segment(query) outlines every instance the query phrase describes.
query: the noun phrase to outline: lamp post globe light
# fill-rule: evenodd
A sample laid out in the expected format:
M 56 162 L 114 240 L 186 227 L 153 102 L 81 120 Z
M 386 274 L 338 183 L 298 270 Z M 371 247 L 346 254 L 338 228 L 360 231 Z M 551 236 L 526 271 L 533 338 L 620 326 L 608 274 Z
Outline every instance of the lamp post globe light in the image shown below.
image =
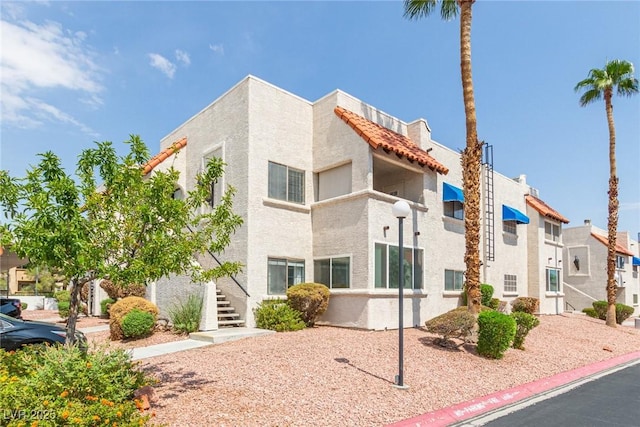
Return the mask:
M 392 208 L 393 215 L 398 218 L 399 231 L 398 234 L 399 241 L 398 259 L 399 263 L 398 286 L 398 295 L 399 315 L 398 319 L 399 341 L 399 354 L 398 375 L 396 376 L 395 387 L 402 389 L 408 389 L 409 387 L 404 385 L 403 372 L 403 290 L 404 286 L 403 237 L 403 220 L 410 214 L 410 206 L 405 200 L 400 200 L 395 202 Z

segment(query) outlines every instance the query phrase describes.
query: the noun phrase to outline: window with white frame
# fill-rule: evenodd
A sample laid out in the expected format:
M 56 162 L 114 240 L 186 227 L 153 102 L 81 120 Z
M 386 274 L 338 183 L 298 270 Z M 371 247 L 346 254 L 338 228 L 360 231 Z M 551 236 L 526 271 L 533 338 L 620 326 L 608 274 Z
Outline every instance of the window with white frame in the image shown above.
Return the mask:
M 304 181 L 304 171 L 292 168 L 273 162 L 269 162 L 268 167 L 268 197 L 300 204 L 305 204 L 304 192 L 305 188 Z
M 638 294 L 633 294 L 633 305 L 638 305 Z
M 296 260 L 273 258 L 268 258 L 268 276 L 267 280 L 268 288 L 268 294 L 273 295 L 284 295 L 289 287 L 304 282 L 305 276 L 305 264 L 303 260 Z
M 444 215 L 456 219 L 460 219 L 460 220 L 464 219 L 464 204 L 458 201 L 444 201 L 443 204 Z
M 546 292 L 560 292 L 560 269 L 555 269 L 548 268 L 546 271 Z
M 517 293 L 517 277 L 518 276 L 514 275 L 505 274 L 504 277 L 504 292 L 507 293 Z
M 341 288 L 350 288 L 350 257 L 333 257 L 335 258 L 318 259 L 314 261 L 314 282 L 323 284 L 332 289 Z
M 619 269 L 624 269 L 625 263 L 625 257 L 624 257 L 620 255 L 616 255 L 616 268 Z
M 545 221 L 545 240 L 556 242 L 559 242 L 560 238 L 560 225 L 551 223 Z
M 398 288 L 399 276 L 399 247 L 382 243 L 375 243 L 374 258 L 375 269 L 374 278 L 374 283 L 376 288 Z M 423 276 L 423 250 L 418 248 L 404 247 L 402 257 L 404 268 L 404 288 L 409 289 L 421 289 Z
M 464 286 L 464 271 L 449 270 L 445 269 L 445 282 L 444 287 L 445 291 L 462 291 Z
M 503 231 L 506 233 L 517 235 L 517 222 L 508 220 L 507 221 L 503 221 Z

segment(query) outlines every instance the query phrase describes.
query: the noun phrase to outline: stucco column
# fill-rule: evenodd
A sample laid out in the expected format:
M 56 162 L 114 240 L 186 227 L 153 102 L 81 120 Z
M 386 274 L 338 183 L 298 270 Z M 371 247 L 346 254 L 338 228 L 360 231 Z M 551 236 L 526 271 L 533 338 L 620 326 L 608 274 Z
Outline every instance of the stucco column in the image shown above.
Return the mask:
M 216 283 L 210 280 L 209 282 L 205 283 L 203 299 L 203 311 L 199 329 L 203 331 L 218 330 L 217 300 Z

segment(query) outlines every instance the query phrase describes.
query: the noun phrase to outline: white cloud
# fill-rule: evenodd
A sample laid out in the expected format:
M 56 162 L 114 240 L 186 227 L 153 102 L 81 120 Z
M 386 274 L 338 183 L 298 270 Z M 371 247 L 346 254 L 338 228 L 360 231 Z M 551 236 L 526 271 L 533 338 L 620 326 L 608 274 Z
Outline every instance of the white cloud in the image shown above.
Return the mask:
M 222 43 L 218 43 L 220 44 L 209 44 L 209 49 L 213 51 L 215 53 L 222 55 L 224 55 L 224 47 Z
M 189 66 L 191 62 L 190 59 L 190 55 L 186 52 L 178 49 L 175 51 L 176 59 L 180 62 L 185 66 Z
M 159 70 L 163 73 L 169 78 L 173 78 L 176 70 L 176 66 L 170 61 L 161 55 L 153 53 L 148 54 L 150 61 L 150 65 L 155 68 Z
M 94 61 L 94 55 L 91 50 L 85 43 L 86 33 L 80 31 L 72 32 L 63 28 L 59 23 L 49 22 L 39 25 L 27 20 L 16 20 L 14 23 L 2 18 L 1 27 L 2 49 L 0 53 L 3 122 L 9 125 L 25 128 L 29 128 L 42 125 L 46 121 L 55 121 L 75 125 L 84 132 L 96 134 L 87 127 L 53 105 L 51 101 L 46 101 L 37 97 L 40 89 L 61 89 L 78 93 L 80 97 L 92 99 L 95 106 L 101 104 L 100 94 L 104 87 L 99 83 L 101 71 Z

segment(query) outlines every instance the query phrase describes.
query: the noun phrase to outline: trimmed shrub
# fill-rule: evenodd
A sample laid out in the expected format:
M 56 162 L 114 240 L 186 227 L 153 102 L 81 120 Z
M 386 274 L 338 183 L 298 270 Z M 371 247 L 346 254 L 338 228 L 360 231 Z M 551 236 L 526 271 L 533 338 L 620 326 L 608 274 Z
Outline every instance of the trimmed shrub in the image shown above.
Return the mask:
M 488 307 L 494 310 L 499 310 L 501 301 L 497 298 L 492 298 L 489 303 Z
M 606 320 L 607 309 L 608 307 L 608 302 L 606 301 L 595 301 L 591 304 L 596 313 L 597 317 L 601 320 Z
M 21 302 L 21 310 L 26 310 L 28 306 L 28 303 L 24 302 Z
M 511 345 L 514 339 L 516 332 L 516 321 L 511 316 L 495 311 L 483 311 L 478 316 L 478 322 L 479 328 L 477 349 L 479 354 L 485 357 L 495 359 L 501 359 L 506 351 Z
M 617 324 L 621 324 L 628 318 L 632 315 L 634 311 L 633 307 L 621 303 L 617 303 L 616 306 L 616 320 Z
M 264 329 L 274 330 L 278 332 L 293 331 L 304 329 L 306 325 L 302 318 L 302 314 L 289 306 L 286 301 L 275 299 L 268 299 L 261 302 L 254 311 L 257 327 Z
M 511 317 L 516 321 L 516 331 L 512 347 L 516 349 L 524 350 L 524 342 L 526 337 L 530 331 L 534 328 L 540 324 L 539 319 L 533 315 L 523 312 L 512 312 Z
M 116 420 L 120 426 L 148 425 L 149 417 L 138 410 L 133 399 L 135 390 L 153 383 L 152 379 L 131 360 L 131 354 L 123 349 L 94 348 L 85 353 L 75 346 L 27 346 L 18 352 L 0 351 L 0 406 L 6 414 L 20 414 L 20 418 L 5 418 L 1 424 L 10 426 L 27 425 L 63 426 L 70 425 L 79 426 L 110 425 Z
M 581 311 L 590 317 L 595 318 L 599 318 L 597 313 L 596 310 L 591 307 L 586 307 L 588 308 L 585 308 Z
M 466 306 L 462 306 L 450 311 L 429 320 L 425 322 L 425 326 L 428 332 L 442 336 L 435 342 L 442 346 L 447 346 L 452 337 L 466 341 L 471 334 L 476 321 L 474 316 L 468 310 Z
M 492 285 L 486 284 L 482 284 L 480 285 L 481 297 L 481 305 L 489 307 L 491 307 L 491 301 L 494 293 L 494 289 Z
M 621 324 L 628 318 L 632 315 L 634 311 L 633 307 L 620 303 L 616 303 L 616 323 Z M 591 317 L 596 317 L 602 320 L 606 320 L 606 316 L 608 308 L 608 301 L 594 301 L 592 305 L 596 315 Z M 582 310 L 585 312 L 586 308 Z
M 159 311 L 156 305 L 145 299 L 140 297 L 131 296 L 121 299 L 113 304 L 110 309 L 110 320 L 109 324 L 110 328 L 110 340 L 120 340 L 124 337 L 124 333 L 122 329 L 122 322 L 125 316 L 134 309 L 135 309 L 153 314 L 153 322 L 155 323 Z
M 198 295 L 190 294 L 185 302 L 180 302 L 169 310 L 169 317 L 173 325 L 173 328 L 176 332 L 186 334 L 193 332 L 198 331 L 203 309 L 203 297 Z
M 534 297 L 517 297 L 512 303 L 512 312 L 524 312 L 532 315 L 538 312 L 539 308 L 539 299 Z
M 286 293 L 287 297 L 287 305 L 301 313 L 303 320 L 307 326 L 312 327 L 315 323 L 317 317 L 324 313 L 328 306 L 330 295 L 329 289 L 324 284 L 310 283 L 306 283 L 293 286 L 288 289 Z
M 64 301 L 58 301 L 57 306 L 58 304 L 58 313 L 61 318 L 66 319 L 69 317 L 70 311 L 70 301 L 66 301 L 62 300 Z
M 54 298 L 55 298 L 57 302 L 66 301 L 70 301 L 70 292 L 67 290 L 59 290 L 61 291 L 56 291 L 54 294 Z
M 137 338 L 147 336 L 152 333 L 153 328 L 155 324 L 155 320 L 154 315 L 148 312 L 137 309 L 133 309 L 123 317 L 121 326 L 123 333 L 126 338 Z
M 103 299 L 100 303 L 101 309 L 101 315 L 106 316 L 108 316 L 111 305 L 116 302 L 116 300 L 109 298 L 105 298 L 107 299 Z

